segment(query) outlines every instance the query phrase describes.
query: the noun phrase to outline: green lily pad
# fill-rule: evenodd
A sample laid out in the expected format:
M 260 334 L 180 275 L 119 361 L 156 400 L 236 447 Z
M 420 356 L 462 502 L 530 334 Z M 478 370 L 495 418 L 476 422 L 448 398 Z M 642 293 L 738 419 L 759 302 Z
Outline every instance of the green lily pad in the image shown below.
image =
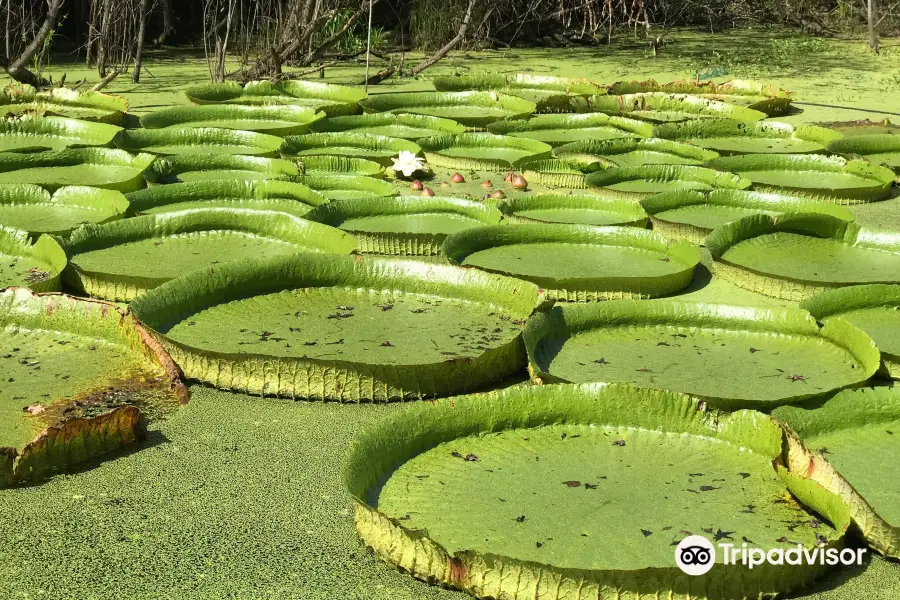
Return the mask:
M 0 223 L 26 231 L 33 235 L 46 233 L 64 236 L 69 234 L 72 230 L 85 223 L 103 223 L 122 218 L 129 207 L 129 203 L 119 191 L 79 186 L 69 186 L 60 188 L 52 195 L 39 186 L 31 184 L 19 184 L 17 185 L 0 185 Z
M 807 197 L 757 191 L 720 189 L 705 193 L 689 190 L 681 190 L 663 193 L 641 200 L 641 204 L 650 215 L 654 229 L 671 239 L 685 239 L 696 244 L 703 244 L 708 234 L 718 226 L 755 214 L 764 214 L 773 216 L 787 212 L 801 212 L 826 214 L 845 221 L 852 221 L 856 218 L 849 210 L 842 206 L 829 202 L 830 199 L 818 200 Z
M 298 175 L 297 165 L 290 161 L 256 156 L 246 156 L 222 154 L 204 154 L 185 154 L 158 158 L 146 172 L 145 177 L 149 183 L 162 184 L 214 180 L 259 180 Z
M 42 235 L 32 242 L 28 232 L 0 225 L 0 289 L 11 287 L 27 287 L 37 292 L 52 292 L 61 290 L 60 276 L 67 264 L 66 254 L 55 239 L 48 235 Z
M 222 128 L 258 132 L 278 136 L 306 133 L 313 124 L 325 118 L 325 114 L 309 107 L 284 105 L 278 106 L 207 105 L 200 106 L 180 106 L 167 108 L 141 117 L 141 125 L 147 129 L 175 127 L 206 128 Z
M 526 73 L 517 73 L 513 75 L 507 75 L 492 73 L 481 74 L 448 76 L 435 78 L 432 82 L 438 91 L 463 91 L 474 90 L 495 91 L 519 97 L 535 103 L 537 112 L 581 112 L 590 111 L 591 107 L 587 98 L 596 94 L 607 94 L 606 86 L 596 84 L 586 79 L 576 79 Z
M 777 90 L 771 86 L 754 81 L 734 80 L 718 84 L 712 81 L 699 82 L 695 80 L 681 80 L 660 84 L 653 80 L 631 81 L 617 82 L 610 87 L 610 93 L 619 95 L 655 92 L 689 94 L 740 106 L 759 111 L 769 116 L 787 115 L 791 104 L 791 93 L 784 90 Z
M 674 293 L 690 284 L 695 268 L 700 261 L 699 250 L 685 242 L 669 243 L 660 235 L 650 231 L 629 227 L 595 227 L 591 226 L 535 223 L 488 226 L 470 229 L 449 236 L 444 243 L 443 252 L 453 263 L 521 278 L 539 285 L 551 299 L 574 301 L 591 301 L 615 298 L 650 297 Z
M 575 162 L 588 167 L 591 171 L 599 170 L 608 166 L 634 167 L 652 164 L 667 164 L 700 165 L 719 156 L 716 152 L 699 148 L 690 144 L 657 138 L 618 138 L 620 139 L 591 140 L 569 143 L 553 149 L 553 155 L 566 161 Z
M 653 135 L 653 127 L 646 122 L 622 117 L 611 117 L 603 113 L 586 113 L 582 114 L 564 114 L 538 115 L 527 119 L 495 121 L 486 127 L 490 133 L 537 140 L 555 147 L 565 144 L 584 140 L 609 139 L 628 137 L 648 137 Z
M 745 189 L 751 186 L 751 181 L 733 173 L 723 172 L 701 167 L 686 165 L 647 165 L 643 166 L 614 168 L 588 174 L 585 179 L 587 186 L 605 195 L 621 198 L 639 200 L 659 193 L 677 190 L 688 190 L 709 191 L 715 189 Z
M 824 214 L 786 213 L 778 216 L 754 215 L 718 227 L 706 238 L 706 245 L 715 260 L 712 267 L 715 274 L 739 286 L 765 295 L 792 301 L 801 301 L 816 293 L 845 286 L 876 283 L 900 283 L 900 234 L 864 229 L 855 224 Z
M 450 119 L 416 114 L 374 113 L 336 117 L 315 124 L 313 129 L 318 132 L 345 132 L 345 131 L 413 140 L 448 133 L 452 134 L 465 132 L 466 127 Z
M 446 265 L 381 257 L 296 254 L 261 260 L 249 260 L 183 276 L 152 291 L 132 303 L 131 309 L 145 325 L 153 329 L 188 377 L 220 387 L 259 394 L 356 402 L 430 398 L 478 389 L 519 370 L 525 362 L 520 336 L 522 323 L 542 300 L 536 287 L 526 282 Z M 422 343 L 424 331 L 428 332 L 427 343 Z
M 27 152 L 45 150 L 60 150 L 71 147 L 110 146 L 114 137 L 122 128 L 102 123 L 93 123 L 60 117 L 22 117 L 0 119 L 0 151 L 8 151 Z
M 633 201 L 612 199 L 584 194 L 573 194 L 540 194 L 505 199 L 498 202 L 497 207 L 504 214 L 504 219 L 512 223 L 521 223 L 534 222 L 600 226 L 615 225 L 624 225 L 645 227 L 648 221 L 647 214 L 641 206 Z
M 275 157 L 283 142 L 281 137 L 248 131 L 240 131 L 229 129 L 205 127 L 179 127 L 177 128 L 123 130 L 116 136 L 115 143 L 121 149 L 165 155 L 206 154 L 215 154 Z
M 306 155 L 299 158 L 296 163 L 301 175 L 346 175 L 369 176 L 378 176 L 384 174 L 384 167 L 375 161 L 354 157 L 318 155 Z
M 129 194 L 128 197 L 133 211 L 145 214 L 154 214 L 198 208 L 237 208 L 251 210 L 268 210 L 287 213 L 302 217 L 313 208 L 328 201 L 323 195 L 299 183 L 274 180 L 207 180 L 160 186 L 155 186 Z
M 879 353 L 870 337 L 845 321 L 836 318 L 820 328 L 810 313 L 796 308 L 742 307 L 667 300 L 649 301 L 623 300 L 592 304 L 559 306 L 531 318 L 524 333 L 532 375 L 545 382 L 591 382 L 628 383 L 641 387 L 673 390 L 703 399 L 714 406 L 730 410 L 747 407 L 764 410 L 817 397 L 866 381 L 880 366 Z
M 900 285 L 886 285 L 872 284 L 868 285 L 852 286 L 831 290 L 812 296 L 803 301 L 800 306 L 809 311 L 817 320 L 822 321 L 837 316 L 858 327 L 872 337 L 881 353 L 883 363 L 882 372 L 894 379 L 900 379 Z
M 389 182 L 371 177 L 352 175 L 327 174 L 311 173 L 313 174 L 291 178 L 292 181 L 297 181 L 320 193 L 330 200 L 346 200 L 364 198 L 382 198 L 397 195 L 397 190 Z
M 705 411 L 698 401 L 676 394 L 618 386 L 583 385 L 517 388 L 412 406 L 383 420 L 355 438 L 344 466 L 344 485 L 355 502 L 355 521 L 360 538 L 383 560 L 420 579 L 462 589 L 479 598 L 677 598 L 702 597 L 711 600 L 773 596 L 805 584 L 829 568 L 816 563 L 787 569 L 766 563 L 752 569 L 738 563 L 725 564 L 721 549 L 709 575 L 694 578 L 673 567 L 675 546 L 691 535 L 704 535 L 715 544 L 733 543 L 739 548 L 742 536 L 763 550 L 839 548 L 850 519 L 847 510 L 835 496 L 790 474 L 779 464 L 783 435 L 776 421 L 754 410 L 723 414 Z M 789 490 L 834 524 L 826 524 L 802 507 Z
M 334 133 L 315 133 L 298 136 L 287 136 L 280 151 L 284 157 L 301 157 L 320 155 L 364 158 L 386 166 L 392 163 L 391 159 L 403 151 L 419 154 L 422 150 L 415 142 L 398 138 L 353 132 L 338 132 Z
M 877 165 L 883 165 L 892 169 L 897 173 L 900 173 L 900 134 L 877 134 L 873 135 L 865 135 L 851 136 L 835 140 L 828 144 L 828 151 L 846 155 L 858 155 L 870 162 Z
M 658 123 L 679 122 L 702 118 L 729 118 L 747 121 L 758 121 L 766 117 L 765 113 L 748 108 L 693 95 L 661 92 L 649 92 L 632 94 L 601 96 L 592 96 L 590 100 L 595 111 Z
M 170 280 L 185 274 L 250 256 L 264 257 L 303 252 L 351 253 L 357 244 L 351 236 L 334 228 L 283 213 L 235 209 L 207 208 L 142 216 L 97 226 L 86 225 L 72 233 L 67 249 L 71 260 L 66 275 L 67 284 L 79 291 L 98 298 L 126 302 Z
M 324 111 L 328 117 L 360 113 L 358 102 L 366 98 L 366 93 L 361 89 L 332 84 L 299 80 L 275 83 L 264 81 L 255 81 L 242 85 L 235 82 L 214 83 L 192 87 L 185 92 L 188 98 L 196 104 L 282 105 L 304 106 Z
M 770 191 L 785 191 L 841 198 L 846 203 L 856 203 L 883 199 L 888 196 L 895 176 L 890 169 L 873 165 L 863 160 L 849 160 L 836 156 L 792 154 L 775 155 L 748 155 L 723 157 L 709 162 L 708 167 L 735 172 L 752 181 L 755 189 Z
M 143 174 L 154 160 L 153 155 L 144 153 L 133 155 L 121 150 L 102 148 L 83 148 L 29 153 L 0 153 L 0 184 L 37 184 L 52 191 L 68 185 L 85 186 L 118 190 L 124 192 L 134 191 L 145 186 Z
M 566 160 L 550 158 L 546 159 L 523 160 L 515 166 L 521 170 L 523 175 L 529 183 L 541 185 L 552 188 L 577 189 L 583 189 L 587 187 L 586 180 L 586 173 L 582 170 L 581 166 Z
M 366 253 L 405 255 L 438 255 L 442 244 L 447 236 L 469 228 L 498 223 L 502 216 L 497 209 L 479 202 L 451 197 L 434 197 L 403 196 L 395 198 L 371 198 L 330 202 L 319 207 L 305 217 L 352 233 L 358 242 L 358 250 Z
M 808 125 L 794 126 L 790 124 L 771 121 L 741 121 L 733 119 L 704 119 L 698 120 L 658 125 L 654 130 L 657 137 L 682 141 L 726 155 L 753 154 L 797 154 L 822 153 L 829 142 L 840 137 L 839 133 L 825 128 Z
M 786 423 L 793 431 L 789 432 L 787 458 L 790 469 L 802 477 L 807 478 L 840 497 L 849 510 L 853 521 L 871 547 L 887 557 L 900 558 L 900 506 L 898 502 L 896 466 L 900 453 L 900 443 L 895 434 L 900 428 L 900 391 L 896 388 L 877 387 L 843 391 L 814 410 L 786 406 L 774 412 L 773 416 Z
M 495 135 L 488 133 L 466 133 L 453 135 L 445 135 L 428 138 L 419 141 L 428 162 L 433 166 L 458 169 L 489 170 L 510 168 L 521 161 L 549 158 L 552 147 L 542 142 L 523 138 Z
M 536 111 L 536 105 L 532 102 L 517 97 L 491 91 L 471 91 L 469 92 L 441 92 L 389 93 L 372 96 L 360 103 L 365 112 L 385 112 L 419 114 L 450 119 L 469 127 L 483 127 L 492 122 L 502 119 L 521 119 Z
M 0 389 L 0 488 L 22 481 L 32 482 L 55 472 L 67 471 L 80 464 L 143 438 L 144 426 L 140 418 L 156 418 L 188 399 L 187 390 L 179 379 L 177 368 L 168 356 L 130 316 L 105 303 L 77 299 L 62 295 L 35 295 L 23 289 L 0 291 L 0 369 L 3 373 Z
M 0 116 L 19 116 L 23 115 L 40 116 L 53 116 L 120 125 L 128 108 L 128 103 L 124 98 L 95 91 L 79 91 L 67 88 L 54 88 L 49 90 L 36 92 L 31 86 L 17 85 L 15 90 L 0 97 Z M 12 88 L 6 87 L 7 92 Z
M 828 122 L 818 123 L 818 125 L 836 131 L 845 137 L 850 137 L 860 135 L 891 134 L 897 134 L 900 130 L 900 125 L 892 124 L 888 118 L 881 121 L 872 121 L 868 119 L 863 120 Z

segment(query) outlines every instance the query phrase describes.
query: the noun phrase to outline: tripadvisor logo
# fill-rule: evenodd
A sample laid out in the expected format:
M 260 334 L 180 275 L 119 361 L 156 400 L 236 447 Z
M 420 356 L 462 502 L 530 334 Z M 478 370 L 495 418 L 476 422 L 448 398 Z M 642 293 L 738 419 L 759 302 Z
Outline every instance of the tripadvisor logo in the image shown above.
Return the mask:
M 732 543 L 721 543 L 716 547 L 705 536 L 693 535 L 683 539 L 675 549 L 675 560 L 677 565 L 684 573 L 694 576 L 702 575 L 711 570 L 716 560 L 717 554 L 722 555 L 724 565 L 742 565 L 750 569 L 764 564 L 777 565 L 861 565 L 866 549 L 839 548 L 827 548 L 823 545 L 813 548 L 807 548 L 800 544 L 790 548 L 774 548 L 767 551 L 761 548 L 751 547 L 747 542 L 738 547 Z

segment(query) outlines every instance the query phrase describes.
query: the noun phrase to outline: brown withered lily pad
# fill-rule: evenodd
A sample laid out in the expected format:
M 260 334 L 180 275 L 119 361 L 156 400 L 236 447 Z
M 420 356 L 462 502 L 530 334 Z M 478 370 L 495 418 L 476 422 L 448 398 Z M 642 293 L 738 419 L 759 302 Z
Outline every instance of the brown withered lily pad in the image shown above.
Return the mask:
M 12 288 L 0 294 L 0 461 L 0 488 L 22 481 L 33 481 L 55 472 L 66 471 L 78 464 L 142 439 L 146 418 L 160 418 L 188 399 L 187 389 L 180 381 L 178 369 L 166 353 L 133 318 L 109 304 L 77 299 L 59 294 L 38 295 L 22 288 Z

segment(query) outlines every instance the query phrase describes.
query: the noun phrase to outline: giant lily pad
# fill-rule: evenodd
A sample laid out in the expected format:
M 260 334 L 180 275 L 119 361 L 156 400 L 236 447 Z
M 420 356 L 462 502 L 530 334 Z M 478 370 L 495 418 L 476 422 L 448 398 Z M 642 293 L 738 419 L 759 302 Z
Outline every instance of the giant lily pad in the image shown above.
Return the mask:
M 829 142 L 840 137 L 840 134 L 830 129 L 809 125 L 794 126 L 790 124 L 771 121 L 743 121 L 732 119 L 703 119 L 691 121 L 658 125 L 655 129 L 656 136 L 667 139 L 679 140 L 726 155 L 749 154 L 799 154 L 823 152 Z
M 681 80 L 660 84 L 653 80 L 631 81 L 617 82 L 610 87 L 610 94 L 633 94 L 651 92 L 659 92 L 689 94 L 741 106 L 762 112 L 769 116 L 785 115 L 791 107 L 791 93 L 784 90 L 777 90 L 771 86 L 752 81 L 734 80 L 718 84 L 712 81 L 700 82 L 693 80 Z
M 852 285 L 878 283 L 900 283 L 900 234 L 865 229 L 837 218 L 822 214 L 786 213 L 778 216 L 754 215 L 718 227 L 706 238 L 706 245 L 715 260 L 713 270 L 719 276 L 741 287 L 766 295 L 793 301 L 801 301 L 814 294 L 827 290 Z
M 565 160 L 551 158 L 524 160 L 515 165 L 521 170 L 523 175 L 529 183 L 555 188 L 576 189 L 583 189 L 587 187 L 585 179 L 586 172 L 592 172 L 596 167 L 589 167 Z
M 164 184 L 180 182 L 215 180 L 249 180 L 270 179 L 298 175 L 298 167 L 290 161 L 256 156 L 246 156 L 222 154 L 185 154 L 157 159 L 144 175 L 148 182 Z
M 66 235 L 83 223 L 102 223 L 122 218 L 129 207 L 129 203 L 119 191 L 79 186 L 69 186 L 60 188 L 52 195 L 39 186 L 31 184 L 19 184 L 17 185 L 0 185 L 0 223 L 29 232 L 33 235 L 42 233 Z
M 715 171 L 711 169 L 687 165 L 646 165 L 646 166 L 614 168 L 588 174 L 585 179 L 587 186 L 601 191 L 601 193 L 614 197 L 639 200 L 658 193 L 676 190 L 692 190 L 709 191 L 715 189 L 745 189 L 751 186 L 751 181 L 733 173 Z
M 331 174 L 314 174 L 290 178 L 294 181 L 299 182 L 320 193 L 330 200 L 344 200 L 366 198 L 383 198 L 397 195 L 397 190 L 387 181 L 364 176 Z
M 384 173 L 384 167 L 375 161 L 354 157 L 318 155 L 304 155 L 295 162 L 301 175 L 342 175 L 377 176 Z
M 814 295 L 801 303 L 801 307 L 809 311 L 820 321 L 837 316 L 855 325 L 872 337 L 880 351 L 883 363 L 883 372 L 895 379 L 900 379 L 900 285 L 886 285 L 873 284 L 841 288 Z
M 60 150 L 70 147 L 110 146 L 114 137 L 122 128 L 102 123 L 93 123 L 60 117 L 22 117 L 0 119 L 0 151 L 21 151 Z
M 76 299 L 61 295 L 35 295 L 23 289 L 0 292 L 0 367 L 3 373 L 0 389 L 0 488 L 21 481 L 32 481 L 53 473 L 68 470 L 81 463 L 131 443 L 142 437 L 141 412 L 153 419 L 187 399 L 187 390 L 179 380 L 177 367 L 162 349 L 133 318 L 104 303 Z
M 121 149 L 165 155 L 206 154 L 215 154 L 275 157 L 283 142 L 281 137 L 248 131 L 240 131 L 229 129 L 205 127 L 177 127 L 179 128 L 123 130 L 116 136 L 115 143 Z
M 858 155 L 872 163 L 892 168 L 895 172 L 900 173 L 900 134 L 877 134 L 873 135 L 867 135 L 851 136 L 833 141 L 828 144 L 828 151 L 848 155 Z
M 588 167 L 593 171 L 599 168 L 590 168 L 595 164 L 604 167 L 611 162 L 612 166 L 631 167 L 653 164 L 667 164 L 700 165 L 719 156 L 716 152 L 699 148 L 689 144 L 656 138 L 618 138 L 620 139 L 588 140 L 566 144 L 553 149 L 554 156 L 569 161 L 575 161 Z
M 868 119 L 863 120 L 826 122 L 818 123 L 818 125 L 836 131 L 845 137 L 850 137 L 860 135 L 893 134 L 900 133 L 900 125 L 894 124 L 888 119 L 881 121 L 872 121 Z
M 843 198 L 845 203 L 863 202 L 882 199 L 888 196 L 895 176 L 890 169 L 873 165 L 863 160 L 848 160 L 835 156 L 792 154 L 776 155 L 748 155 L 723 157 L 709 162 L 708 166 L 722 170 L 735 172 L 752 181 L 755 189 L 771 191 L 783 191 Z
M 154 160 L 153 155 L 144 153 L 133 155 L 121 150 L 102 148 L 82 148 L 30 153 L 0 153 L 0 184 L 12 184 L 33 183 L 51 190 L 70 185 L 83 185 L 126 192 L 144 188 L 143 174 Z
M 443 253 L 455 263 L 528 280 L 544 288 L 549 298 L 573 301 L 587 301 L 623 298 L 660 296 L 681 290 L 691 282 L 694 270 L 700 260 L 699 250 L 685 242 L 670 244 L 661 236 L 651 231 L 629 227 L 595 227 L 584 225 L 543 224 L 510 224 L 469 229 L 452 235 L 444 241 Z
M 494 90 L 522 98 L 535 103 L 537 112 L 582 112 L 592 110 L 587 98 L 596 94 L 606 94 L 608 88 L 585 79 L 575 79 L 526 73 L 519 73 L 512 75 L 490 73 L 484 74 L 447 76 L 434 79 L 433 84 L 438 91 Z
M 7 92 L 0 99 L 0 114 L 15 115 L 56 116 L 88 121 L 94 121 L 119 125 L 129 107 L 125 98 L 93 91 L 81 91 L 65 88 L 54 88 L 50 90 L 37 92 L 30 86 L 19 85 L 14 88 L 6 87 Z
M 351 253 L 357 244 L 351 236 L 336 229 L 283 213 L 235 209 L 209 208 L 142 216 L 97 226 L 86 225 L 73 232 L 67 248 L 70 256 L 67 283 L 76 289 L 97 298 L 120 301 L 130 301 L 141 294 L 185 273 L 202 270 L 206 267 L 251 256 L 263 257 L 302 252 L 322 252 Z
M 146 214 L 153 214 L 199 208 L 238 208 L 250 210 L 269 210 L 302 216 L 315 207 L 328 201 L 324 196 L 302 184 L 288 181 L 268 180 L 207 180 L 160 186 L 155 186 L 129 194 L 128 198 L 134 211 Z
M 541 194 L 508 198 L 498 202 L 497 206 L 507 220 L 513 223 L 526 222 L 555 223 L 601 226 L 612 225 L 628 225 L 643 227 L 648 223 L 647 214 L 641 206 L 633 201 L 612 199 L 584 194 L 573 194 Z
M 729 118 L 747 121 L 757 121 L 767 117 L 765 113 L 744 107 L 688 94 L 672 94 L 660 92 L 642 93 L 591 97 L 593 110 L 610 114 L 659 123 L 687 121 L 699 118 Z
M 332 118 L 315 124 L 313 129 L 318 132 L 343 132 L 347 131 L 412 140 L 443 134 L 461 133 L 466 130 L 465 126 L 449 119 L 417 114 L 369 113 L 369 114 L 344 116 Z
M 234 82 L 217 83 L 191 87 L 185 93 L 191 101 L 197 104 L 288 105 L 305 106 L 324 111 L 328 117 L 360 113 L 358 102 L 366 98 L 366 93 L 361 89 L 326 83 L 296 80 L 276 83 L 265 81 L 252 81 L 243 86 Z
M 739 307 L 668 300 L 652 301 L 621 300 L 595 304 L 557 306 L 548 313 L 538 314 L 530 320 L 524 334 L 533 376 L 546 382 L 624 382 L 643 387 L 678 391 L 706 400 L 715 406 L 729 409 L 752 408 L 767 410 L 783 404 L 794 403 L 863 382 L 876 373 L 881 360 L 872 338 L 847 322 L 837 318 L 820 327 L 808 312 L 794 308 Z
M 399 138 L 353 132 L 339 132 L 335 133 L 315 133 L 298 136 L 287 136 L 280 151 L 284 157 L 301 157 L 320 155 L 354 157 L 367 159 L 383 165 L 391 165 L 391 158 L 396 156 L 402 151 L 420 154 L 421 148 L 414 142 Z
M 529 139 L 495 135 L 488 133 L 466 133 L 462 134 L 437 136 L 420 140 L 420 144 L 430 165 L 456 169 L 491 170 L 509 168 L 520 161 L 533 160 L 549 157 L 552 147 L 545 143 Z
M 296 254 L 263 260 L 249 260 L 183 276 L 144 295 L 131 305 L 132 311 L 158 335 L 187 376 L 219 387 L 259 394 L 359 402 L 430 398 L 478 389 L 520 369 L 525 361 L 520 337 L 521 325 L 541 301 L 537 288 L 530 283 L 468 269 L 413 260 L 319 254 Z
M 754 410 L 723 414 L 705 411 L 697 401 L 677 394 L 619 386 L 584 385 L 519 388 L 413 406 L 378 423 L 354 440 L 344 467 L 344 484 L 355 501 L 357 532 L 381 559 L 420 579 L 462 589 L 479 598 L 704 598 L 710 600 L 772 597 L 808 582 L 829 567 L 817 564 L 784 568 L 765 563 L 752 569 L 738 563 L 725 564 L 720 552 L 710 574 L 694 578 L 674 567 L 675 545 L 693 533 L 730 544 L 742 536 L 764 551 L 803 547 L 809 552 L 837 545 L 849 522 L 848 511 L 835 496 L 790 474 L 780 463 L 783 434 L 776 421 Z M 800 505 L 788 489 L 836 525 L 823 523 Z
M 787 423 L 793 431 L 788 434 L 787 462 L 791 471 L 802 477 L 810 479 L 841 498 L 848 508 L 853 521 L 872 548 L 889 557 L 900 558 L 900 505 L 897 487 L 896 467 L 900 452 L 900 441 L 895 434 L 900 428 L 900 390 L 894 388 L 873 388 L 843 391 L 814 410 L 784 407 L 774 412 L 775 417 Z
M 412 255 L 434 255 L 440 252 L 441 244 L 448 235 L 470 228 L 499 222 L 502 216 L 497 209 L 476 201 L 447 197 L 431 197 L 405 196 L 391 199 L 373 198 L 329 202 L 308 213 L 306 218 L 339 228 L 352 234 L 358 242 L 358 251 L 381 254 Z
M 801 212 L 826 214 L 845 221 L 854 221 L 854 216 L 848 209 L 833 203 L 800 196 L 744 190 L 719 189 L 704 193 L 691 190 L 680 190 L 659 194 L 641 200 L 642 205 L 650 215 L 655 230 L 672 239 L 684 239 L 701 245 L 709 233 L 718 226 L 755 214 L 775 215 L 787 212 Z
M 360 103 L 366 112 L 386 112 L 420 114 L 451 119 L 469 127 L 483 127 L 499 119 L 521 119 L 533 113 L 536 108 L 534 103 L 517 97 L 491 91 L 471 91 L 469 92 L 430 92 L 377 94 Z
M 56 241 L 50 235 L 41 235 L 32 243 L 28 232 L 0 225 L 0 289 L 11 287 L 27 287 L 37 292 L 48 292 L 61 290 L 60 277 L 67 264 L 66 254 Z
M 325 114 L 310 107 L 285 105 L 281 106 L 207 105 L 203 106 L 176 106 L 142 116 L 141 123 L 144 128 L 151 129 L 174 127 L 209 128 L 220 128 L 258 132 L 279 136 L 306 133 L 312 124 L 325 118 Z
M 555 146 L 584 140 L 609 139 L 628 137 L 647 137 L 653 135 L 653 127 L 646 122 L 619 117 L 611 117 L 603 113 L 586 113 L 582 114 L 568 114 L 538 115 L 528 119 L 494 121 L 486 128 L 493 134 L 532 139 Z

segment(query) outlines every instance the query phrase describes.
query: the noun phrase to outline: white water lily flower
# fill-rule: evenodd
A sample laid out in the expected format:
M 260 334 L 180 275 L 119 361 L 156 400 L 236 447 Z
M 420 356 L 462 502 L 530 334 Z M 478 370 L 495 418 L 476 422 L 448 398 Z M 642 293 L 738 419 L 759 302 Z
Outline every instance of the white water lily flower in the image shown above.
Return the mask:
M 417 171 L 424 170 L 425 166 L 424 160 L 413 153 L 408 151 L 400 151 L 398 157 L 392 159 L 393 163 L 392 170 L 401 172 L 406 177 L 410 177 Z

